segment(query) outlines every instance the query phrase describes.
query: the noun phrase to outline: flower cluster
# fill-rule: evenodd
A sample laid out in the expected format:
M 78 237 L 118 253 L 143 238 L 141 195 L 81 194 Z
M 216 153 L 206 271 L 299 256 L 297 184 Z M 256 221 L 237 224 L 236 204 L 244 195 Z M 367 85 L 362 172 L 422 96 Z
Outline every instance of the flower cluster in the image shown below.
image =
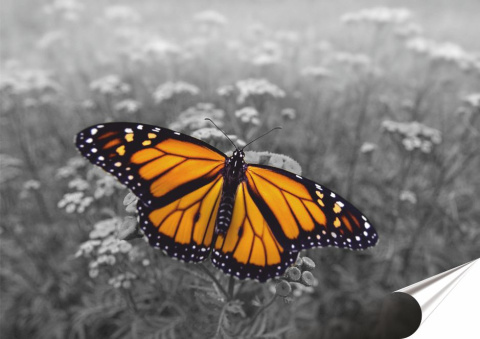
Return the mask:
M 48 72 L 43 70 L 29 69 L 22 69 L 20 64 L 13 62 L 9 64 L 8 63 L 6 68 L 2 73 L 2 77 L 0 80 L 0 93 L 5 94 L 19 95 L 34 94 L 42 95 L 43 94 L 50 94 L 59 92 L 60 88 L 59 84 L 52 79 L 52 75 Z
M 234 95 L 236 91 L 235 87 L 232 85 L 226 85 L 219 87 L 216 91 L 217 95 L 221 96 L 222 97 L 229 97 Z
M 192 131 L 203 128 L 212 126 L 210 122 L 204 119 L 209 118 L 213 120 L 218 126 L 222 127 L 225 114 L 223 110 L 216 108 L 213 104 L 209 103 L 199 103 L 194 106 L 187 109 L 179 114 L 177 118 L 169 127 L 174 130 L 179 131 Z
M 222 14 L 216 11 L 212 10 L 205 10 L 194 15 L 193 19 L 200 24 L 208 26 L 216 27 L 220 27 L 225 25 L 228 21 L 226 17 Z
M 19 168 L 22 163 L 22 161 L 14 157 L 7 154 L 0 153 L 0 184 L 4 184 L 16 177 L 20 174 Z
M 204 127 L 206 128 L 201 128 L 191 133 L 192 137 L 202 140 L 220 149 L 231 149 L 231 143 L 226 139 L 224 134 L 216 128 L 212 127 Z M 232 134 L 228 134 L 229 139 L 231 140 L 239 147 L 245 146 L 246 142 L 237 136 Z
M 238 92 L 237 103 L 243 103 L 251 96 L 261 96 L 268 95 L 275 98 L 281 98 L 285 96 L 285 92 L 277 86 L 265 79 L 244 79 L 246 80 L 241 80 L 236 83 L 237 88 L 239 93 Z
M 468 70 L 469 69 L 476 69 L 480 72 L 480 57 L 472 53 L 468 52 L 458 45 L 450 42 L 445 42 L 441 43 L 421 37 L 414 37 L 406 41 L 406 48 L 414 52 L 425 56 L 435 61 L 455 64 L 462 69 Z
M 36 180 L 30 179 L 32 180 L 28 180 L 23 183 L 21 193 L 20 191 L 19 197 L 22 199 L 26 199 L 30 193 L 30 192 L 34 191 L 38 191 L 41 187 L 41 183 L 37 180 Z
M 302 171 L 300 164 L 296 161 L 290 157 L 282 154 L 279 154 L 266 151 L 261 152 L 253 151 L 245 151 L 245 161 L 248 163 L 252 163 L 273 166 L 279 168 L 281 168 L 299 175 L 301 175 Z
M 116 178 L 96 168 L 91 171 L 95 171 L 97 175 L 98 173 L 99 178 L 95 181 L 95 189 L 93 195 L 95 199 L 99 199 L 103 197 L 108 197 L 114 194 L 116 190 L 124 190 L 125 188 Z
M 284 108 L 283 110 L 282 108 L 281 114 L 282 118 L 283 118 L 286 120 L 294 120 L 297 116 L 297 115 L 296 111 L 292 108 Z
M 105 8 L 104 13 L 104 17 L 109 21 L 117 23 L 130 23 L 132 24 L 140 22 L 141 18 L 140 14 L 133 8 L 129 6 L 123 5 L 112 5 Z
M 127 84 L 122 81 L 119 76 L 115 75 L 108 75 L 101 78 L 95 80 L 90 83 L 90 89 L 94 92 L 105 95 L 118 96 L 128 93 L 131 89 L 130 85 Z
M 331 77 L 332 75 L 331 71 L 323 67 L 319 66 L 310 66 L 303 68 L 301 71 L 301 75 L 305 77 L 310 77 L 318 80 Z
M 133 247 L 129 242 L 117 238 L 116 233 L 122 222 L 120 218 L 116 217 L 97 222 L 89 235 L 89 240 L 81 244 L 75 255 L 77 257 L 83 257 L 91 259 L 89 263 L 89 275 L 93 278 L 98 277 L 100 266 L 111 266 L 116 264 L 118 260 L 117 256 L 128 256 Z
M 400 198 L 399 196 L 400 201 L 408 202 L 412 204 L 413 205 L 417 203 L 417 198 L 415 193 L 409 190 L 404 190 L 400 192 Z
M 344 64 L 349 66 L 356 67 L 366 67 L 371 65 L 371 61 L 369 57 L 367 55 L 361 54 L 356 54 L 345 52 L 337 52 L 334 56 L 333 58 L 336 62 Z
M 318 283 L 311 271 L 315 268 L 315 264 L 313 260 L 307 257 L 301 257 L 299 256 L 293 266 L 288 268 L 283 276 L 279 278 L 275 286 L 275 292 L 278 296 L 283 297 L 286 302 L 290 302 L 292 297 L 300 297 L 305 292 L 309 293 L 313 292 L 313 287 L 317 285 Z
M 399 37 L 406 38 L 412 38 L 418 36 L 419 36 L 423 33 L 423 29 L 419 24 L 412 22 L 407 22 L 403 24 L 398 26 L 395 30 L 395 34 Z
M 239 119 L 242 123 L 256 125 L 254 126 L 258 126 L 262 123 L 261 122 L 259 118 L 259 114 L 258 111 L 254 108 L 249 106 L 250 107 L 245 107 L 240 109 L 235 112 L 235 117 Z
M 117 112 L 129 114 L 133 114 L 137 113 L 140 109 L 141 107 L 141 103 L 133 99 L 124 99 L 115 104 L 114 108 Z
M 177 82 L 168 82 L 158 86 L 153 95 L 155 102 L 159 104 L 172 98 L 177 95 L 184 94 L 192 95 L 194 96 L 199 94 L 200 92 L 199 88 L 191 84 L 184 82 L 181 81 Z
M 144 43 L 141 48 L 141 52 L 136 51 L 132 56 L 133 59 L 140 60 L 146 60 L 150 58 L 155 60 L 156 59 L 163 59 L 167 57 L 179 55 L 182 51 L 180 46 L 162 38 L 154 37 Z
M 79 213 L 83 213 L 86 209 L 94 201 L 93 197 L 86 196 L 84 192 L 78 191 L 79 192 L 66 193 L 62 198 L 57 204 L 58 208 L 65 209 L 67 213 L 72 213 L 76 212 Z
M 464 103 L 468 105 L 472 108 L 475 108 L 480 109 L 480 93 L 473 93 L 468 95 L 463 98 Z
M 442 139 L 440 130 L 428 127 L 418 122 L 398 122 L 386 120 L 382 122 L 382 127 L 388 132 L 392 134 L 399 135 L 404 148 L 408 151 L 412 151 L 417 149 L 425 153 L 431 153 L 433 146 L 440 143 Z
M 63 179 L 75 176 L 81 168 L 84 168 L 87 163 L 87 161 L 83 158 L 79 156 L 77 157 L 70 158 L 65 166 L 59 168 L 56 173 L 56 177 L 60 179 Z
M 130 272 L 125 272 L 127 273 L 122 273 L 116 276 L 111 278 L 108 280 L 108 284 L 109 284 L 115 288 L 121 288 L 128 289 L 130 288 L 132 284 L 132 280 L 134 280 L 138 277 L 136 275 Z
M 352 12 L 342 15 L 341 21 L 346 24 L 375 24 L 379 25 L 392 24 L 400 24 L 405 22 L 411 19 L 412 15 L 410 11 L 404 8 L 397 8 L 379 7 L 374 8 L 364 9 L 356 12 Z
M 84 4 L 77 0 L 55 0 L 50 4 L 46 5 L 44 8 L 44 12 L 48 15 L 54 15 L 66 21 L 76 21 L 79 19 L 80 15 L 84 10 Z
M 363 143 L 360 149 L 360 152 L 366 154 L 371 153 L 377 149 L 379 147 L 376 144 L 368 142 L 364 142 L 366 143 Z
M 273 41 L 265 41 L 254 49 L 253 49 L 252 53 L 248 57 L 248 61 L 252 64 L 256 66 L 266 66 L 278 64 L 280 63 L 282 55 L 282 50 L 280 46 L 277 42 Z

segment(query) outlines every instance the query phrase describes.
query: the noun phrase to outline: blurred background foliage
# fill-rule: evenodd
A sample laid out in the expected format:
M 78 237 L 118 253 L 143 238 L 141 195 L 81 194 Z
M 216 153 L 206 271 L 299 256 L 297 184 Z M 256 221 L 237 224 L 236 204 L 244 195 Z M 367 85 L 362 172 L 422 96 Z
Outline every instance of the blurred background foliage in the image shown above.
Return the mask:
M 359 316 L 375 298 L 479 257 L 480 133 L 480 41 L 479 4 L 476 0 L 448 1 L 234 1 L 138 1 L 134 2 L 62 0 L 45 1 L 3 0 L 1 14 L 0 145 L 1 333 L 3 337 L 88 338 L 182 338 L 237 337 L 280 338 L 297 337 L 340 338 L 357 336 Z M 282 280 L 265 283 L 232 281 L 209 265 L 188 265 L 169 259 L 135 237 L 135 211 L 131 197 L 120 184 L 76 155 L 72 142 L 73 136 L 86 126 L 106 121 L 136 121 L 174 128 L 204 140 L 227 152 L 229 145 L 218 131 L 205 124 L 204 117 L 210 117 L 223 127 L 239 145 L 266 130 L 281 124 L 284 129 L 253 144 L 249 161 L 268 163 L 298 172 L 344 195 L 373 220 L 381 240 L 373 250 L 354 252 L 330 249 L 309 250 L 307 254 L 317 264 L 312 276 L 308 258 Z

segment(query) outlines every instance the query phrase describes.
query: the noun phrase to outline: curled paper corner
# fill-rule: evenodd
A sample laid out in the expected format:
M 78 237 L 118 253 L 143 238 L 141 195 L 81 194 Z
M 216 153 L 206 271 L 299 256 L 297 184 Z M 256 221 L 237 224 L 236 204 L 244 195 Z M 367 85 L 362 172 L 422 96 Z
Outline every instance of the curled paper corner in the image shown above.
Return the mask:
M 391 304 L 404 309 L 404 313 L 414 313 L 418 311 L 412 302 L 405 301 L 410 298 L 416 301 L 421 311 L 421 319 L 418 323 L 418 328 L 413 331 L 410 336 L 402 336 L 397 338 L 445 338 L 458 337 L 467 338 L 474 337 L 475 333 L 480 333 L 480 328 L 478 321 L 474 321 L 473 314 L 478 314 L 478 305 L 480 301 L 480 293 L 478 287 L 480 283 L 480 258 L 444 272 L 394 292 L 391 296 L 396 295 L 395 299 L 404 301 Z M 388 301 L 383 304 L 388 306 Z M 410 326 L 415 322 L 409 322 Z

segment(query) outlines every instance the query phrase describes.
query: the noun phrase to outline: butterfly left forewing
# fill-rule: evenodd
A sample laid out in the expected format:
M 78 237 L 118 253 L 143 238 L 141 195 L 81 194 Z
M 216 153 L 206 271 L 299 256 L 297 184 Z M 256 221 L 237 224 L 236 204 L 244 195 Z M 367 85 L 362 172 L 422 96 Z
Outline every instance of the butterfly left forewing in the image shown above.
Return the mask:
M 171 257 L 187 262 L 201 262 L 208 257 L 214 237 L 215 222 L 218 211 L 223 183 L 223 178 L 220 174 L 215 180 L 203 186 L 160 208 L 150 208 L 140 200 L 137 205 L 139 216 L 139 226 L 152 247 L 160 249 Z
M 378 239 L 378 235 L 367 218 L 360 211 L 347 201 L 330 190 L 310 180 L 281 169 L 268 166 L 254 165 L 249 165 L 246 174 L 246 180 L 253 199 L 267 221 L 277 241 L 291 251 L 297 251 L 308 248 L 333 246 L 343 248 L 358 250 L 374 246 Z
M 254 202 L 248 190 L 247 184 L 244 182 L 239 185 L 237 190 L 230 227 L 225 235 L 219 234 L 215 242 L 211 256 L 212 261 L 214 265 L 222 270 L 227 274 L 234 276 L 240 279 L 254 279 L 262 282 L 279 275 L 283 274 L 288 267 L 294 262 L 298 254 L 297 252 L 292 252 L 280 245 L 273 234 L 270 227 L 257 206 Z
M 146 205 L 152 207 L 161 207 L 203 186 L 218 176 L 224 166 L 225 155 L 211 146 L 197 139 L 167 129 L 145 124 L 127 123 L 106 123 L 89 127 L 78 133 L 75 142 L 77 148 L 89 161 L 115 176 L 121 182 L 133 191 L 142 201 Z

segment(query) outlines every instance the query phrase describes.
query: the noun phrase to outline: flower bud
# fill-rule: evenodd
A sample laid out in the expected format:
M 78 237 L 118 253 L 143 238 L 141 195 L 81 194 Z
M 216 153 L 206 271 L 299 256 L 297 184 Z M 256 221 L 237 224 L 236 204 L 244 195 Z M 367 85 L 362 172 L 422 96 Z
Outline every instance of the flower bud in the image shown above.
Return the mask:
M 287 269 L 286 273 L 286 277 L 291 280 L 293 281 L 297 281 L 300 280 L 301 276 L 301 272 L 299 268 L 295 267 L 291 267 Z
M 315 262 L 311 259 L 307 257 L 303 257 L 303 267 L 302 265 L 303 270 L 307 271 L 311 271 L 316 267 Z
M 298 256 L 294 265 L 298 267 L 301 267 L 303 263 L 303 261 L 302 257 Z
M 129 192 L 125 197 L 123 201 L 123 205 L 126 206 L 130 205 L 131 204 L 137 200 L 137 197 L 131 192 Z
M 125 208 L 126 212 L 129 213 L 133 214 L 136 213 L 137 209 L 135 201 L 134 203 L 132 203 Z
M 289 295 L 291 293 L 292 289 L 290 283 L 284 280 L 281 280 L 280 282 L 276 284 L 275 289 L 276 294 L 280 296 L 285 297 Z
M 312 273 L 308 271 L 304 271 L 301 276 L 301 281 L 307 286 L 313 286 L 315 283 L 315 279 Z
M 130 240 L 135 238 L 140 237 L 137 227 L 137 222 L 136 218 L 129 216 L 127 216 L 119 227 L 117 231 L 118 231 L 117 238 L 123 240 Z

